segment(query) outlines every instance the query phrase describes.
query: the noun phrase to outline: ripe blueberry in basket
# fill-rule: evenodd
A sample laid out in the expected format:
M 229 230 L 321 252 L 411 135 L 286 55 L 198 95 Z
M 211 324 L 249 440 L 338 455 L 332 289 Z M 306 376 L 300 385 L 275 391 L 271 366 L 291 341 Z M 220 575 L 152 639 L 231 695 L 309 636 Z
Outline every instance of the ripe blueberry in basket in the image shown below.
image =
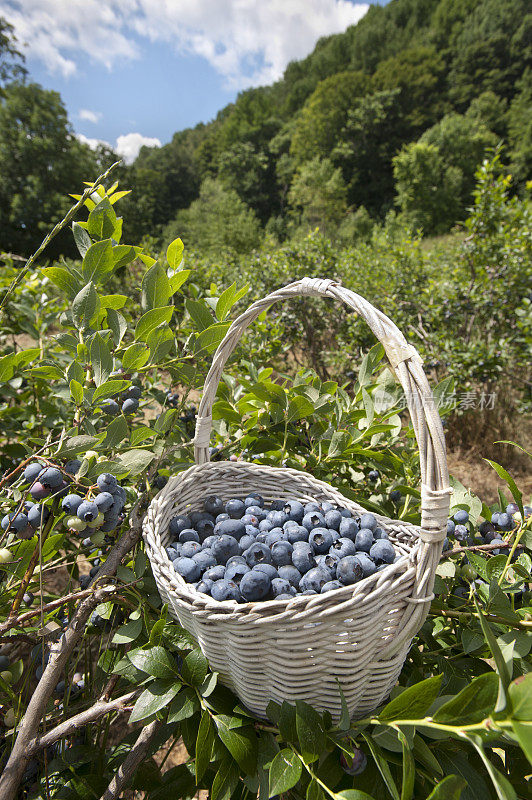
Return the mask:
M 369 713 L 385 700 L 397 679 L 412 640 L 428 612 L 435 573 L 446 534 L 450 492 L 442 426 L 418 354 L 389 319 L 361 297 L 332 280 L 304 279 L 278 290 L 253 304 L 234 322 L 215 353 L 198 412 L 195 439 L 195 465 L 171 479 L 151 503 L 144 521 L 143 533 L 160 595 L 178 621 L 196 637 L 211 666 L 251 711 L 266 718 L 269 700 L 294 702 L 299 698 L 339 719 L 341 711 L 340 683 L 352 718 Z M 224 366 L 248 326 L 274 303 L 303 296 L 342 301 L 360 314 L 383 345 L 392 369 L 403 388 L 420 450 L 421 486 L 421 522 L 419 526 L 373 514 L 306 472 L 242 462 L 209 462 L 212 408 Z M 201 549 L 216 562 L 204 571 L 196 556 L 170 560 L 165 548 L 172 548 L 184 528 L 183 517 L 198 534 Z M 214 519 L 213 535 L 204 536 L 196 528 L 200 519 Z M 229 569 L 239 556 L 249 571 Z

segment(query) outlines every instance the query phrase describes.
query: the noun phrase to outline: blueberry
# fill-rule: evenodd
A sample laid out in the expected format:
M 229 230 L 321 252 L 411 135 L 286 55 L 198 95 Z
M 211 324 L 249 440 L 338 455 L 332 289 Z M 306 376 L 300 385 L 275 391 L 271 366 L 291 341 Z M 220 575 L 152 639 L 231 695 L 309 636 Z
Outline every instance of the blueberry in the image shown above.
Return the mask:
M 225 535 L 229 536 L 239 541 L 246 533 L 246 525 L 239 519 L 230 518 L 217 523 L 214 528 L 214 534 L 218 536 Z
M 250 514 L 257 518 L 258 522 L 265 520 L 268 512 L 265 511 L 262 507 L 258 506 L 250 505 L 252 506 L 246 506 L 246 514 Z
M 213 555 L 218 563 L 225 564 L 231 556 L 239 554 L 239 545 L 237 539 L 229 535 L 223 534 L 217 536 L 211 547 Z
M 34 599 L 34 595 L 30 592 L 26 592 L 23 596 L 23 602 L 27 605 L 31 605 Z
M 213 554 L 208 550 L 202 550 L 193 554 L 192 559 L 198 564 L 200 568 L 203 574 L 206 570 L 216 566 L 216 560 Z
M 61 697 L 65 694 L 66 684 L 64 680 L 60 680 L 62 681 L 59 681 L 55 688 L 55 694 L 60 697 Z
M 237 564 L 235 563 L 247 565 L 247 563 L 245 559 L 242 555 L 234 555 L 236 556 L 231 556 L 228 560 L 225 566 L 225 570 L 226 569 L 232 564 Z
M 199 580 L 201 575 L 200 567 L 191 557 L 180 557 L 173 562 L 174 570 L 185 579 L 184 580 L 190 583 Z
M 321 512 L 321 510 L 320 505 L 315 502 L 309 502 L 305 504 L 304 509 L 305 515 L 309 513 L 316 512 Z
M 402 497 L 402 493 L 398 490 L 394 490 L 392 491 L 391 491 L 389 496 L 390 500 L 394 503 L 399 503 Z
M 243 576 L 240 582 L 240 591 L 244 600 L 251 602 L 259 601 L 267 596 L 270 590 L 271 584 L 271 580 L 267 574 L 261 571 L 251 570 Z
M 383 562 L 390 565 L 395 559 L 396 554 L 392 544 L 387 540 L 378 540 L 372 547 L 370 551 L 370 557 L 377 563 Z
M 12 513 L 8 514 L 3 517 L 1 522 L 1 526 L 3 530 L 7 530 L 9 528 L 11 520 L 15 515 L 13 511 Z
M 260 531 L 265 532 L 269 532 L 274 526 L 270 519 L 269 521 L 267 518 L 260 521 L 258 526 Z
M 240 583 L 241 579 L 250 570 L 249 565 L 241 563 L 234 562 L 226 567 L 224 576 L 226 580 L 233 581 L 238 584 Z
M 349 556 L 356 554 L 356 548 L 355 544 L 351 539 L 345 538 L 340 538 L 334 542 L 330 550 L 331 553 L 335 553 L 340 559 Z
M 455 526 L 455 530 L 454 535 L 457 541 L 466 542 L 469 536 L 469 532 L 467 528 L 463 525 L 459 524 Z
M 279 596 L 295 596 L 296 590 L 286 579 L 278 578 L 274 578 L 271 582 L 271 593 L 273 598 L 279 598 Z
M 240 553 L 244 553 L 255 541 L 255 536 L 246 533 L 239 541 L 239 549 Z
M 337 509 L 333 509 L 325 512 L 325 523 L 328 528 L 334 530 L 339 531 L 340 525 L 343 519 L 341 513 Z
M 258 518 L 252 514 L 248 513 L 246 513 L 241 519 L 240 521 L 247 527 L 249 525 L 256 527 L 258 526 L 259 522 Z
M 469 520 L 469 515 L 467 511 L 460 508 L 453 516 L 454 522 L 461 525 L 465 525 Z
M 455 529 L 455 524 L 453 520 L 449 519 L 447 523 L 446 531 L 448 536 L 450 536 L 454 535 Z
M 346 538 L 354 542 L 357 534 L 359 530 L 359 526 L 355 520 L 351 518 L 342 518 L 339 527 L 339 533 L 341 538 Z
M 252 568 L 252 571 L 257 571 L 264 572 L 271 580 L 279 576 L 276 568 L 273 564 L 264 562 L 258 564 Z
M 207 579 L 215 582 L 224 578 L 225 572 L 225 567 L 221 564 L 212 567 L 206 570 L 203 576 L 203 580 Z
M 380 539 L 389 539 L 388 533 L 380 527 L 376 527 L 378 528 L 374 531 L 373 536 L 374 540 L 376 541 Z
M 142 392 L 142 387 L 135 385 L 131 385 L 126 391 L 124 397 L 134 399 L 140 399 Z
M 498 526 L 499 518 L 499 512 L 495 512 L 492 514 L 491 521 L 495 526 Z
M 479 526 L 478 528 L 479 532 L 484 537 L 487 533 L 494 532 L 495 529 L 492 523 L 488 521 L 483 521 Z
M 340 762 L 344 770 L 348 775 L 355 776 L 363 772 L 367 765 L 367 758 L 365 754 L 362 750 L 355 748 L 353 757 L 346 756 L 343 752 L 340 757 Z
M 178 539 L 179 543 L 183 544 L 186 542 L 194 542 L 199 543 L 200 539 L 199 535 L 197 531 L 191 528 L 184 528 L 179 534 Z
M 124 415 L 133 415 L 137 411 L 139 407 L 139 403 L 137 399 L 129 398 L 122 403 L 121 410 Z
M 504 512 L 500 514 L 498 520 L 498 527 L 502 530 L 507 531 L 513 529 L 513 520 L 511 516 Z
M 109 473 L 101 473 L 97 478 L 96 483 L 101 492 L 105 491 L 109 492 L 113 494 L 118 487 L 117 481 L 115 477 Z
M 107 492 L 100 492 L 94 499 L 94 501 L 98 507 L 100 511 L 104 513 L 110 510 L 114 502 L 114 497 L 111 493 Z
M 340 588 L 342 588 L 342 584 L 337 580 L 331 580 L 324 584 L 321 589 L 321 593 L 323 593 Z
M 79 581 L 80 589 L 84 590 L 88 588 L 90 581 L 91 580 L 90 575 L 80 575 L 79 577 Z
M 168 546 L 164 548 L 167 554 L 170 561 L 172 561 L 176 559 L 181 553 L 174 547 L 176 546 Z
M 372 532 L 376 529 L 378 524 L 376 519 L 372 513 L 366 513 L 361 516 L 360 523 L 360 528 L 369 528 Z
M 352 512 L 348 509 L 344 507 L 339 507 L 338 509 L 343 517 L 346 518 L 352 518 L 353 516 Z
M 120 412 L 120 407 L 114 399 L 109 398 L 101 401 L 99 405 L 103 413 L 109 416 L 117 416 Z
M 343 558 L 338 562 L 337 569 L 337 579 L 344 585 L 350 585 L 355 583 L 362 579 L 363 575 L 363 570 L 361 565 L 356 556 L 348 556 Z
M 274 527 L 283 527 L 284 523 L 287 522 L 288 518 L 287 514 L 281 510 L 274 510 L 269 512 L 267 519 L 269 519 L 273 526 Z
M 319 555 L 316 559 L 317 565 L 324 569 L 328 570 L 330 574 L 332 580 L 336 575 L 336 571 L 337 565 L 340 559 L 338 555 L 334 553 L 326 553 L 328 554 Z
M 22 532 L 27 528 L 29 524 L 28 517 L 25 513 L 19 512 L 11 519 L 10 524 L 10 529 L 18 533 Z
M 306 573 L 315 566 L 315 561 L 312 549 L 310 546 L 304 547 L 305 543 L 300 543 L 299 546 L 294 547 L 292 555 L 292 565 L 302 573 Z
M 298 501 L 287 501 L 283 508 L 283 512 L 287 515 L 288 519 L 295 521 L 300 524 L 301 524 L 304 514 L 305 513 L 303 504 Z
M 319 594 L 313 589 L 307 589 L 299 594 L 303 595 L 308 596 Z
M 0 655 L 0 671 L 7 671 L 10 665 L 9 659 L 4 655 Z
M 330 511 L 334 510 L 338 510 L 335 504 L 331 503 L 327 501 L 322 501 L 321 506 L 321 511 L 324 515 Z
M 450 541 L 448 537 L 445 537 L 444 542 L 443 540 L 442 552 L 445 552 L 452 549 L 452 546 Z
M 282 511 L 283 509 L 286 504 L 286 500 L 279 499 L 275 499 L 271 501 L 270 506 L 270 511 Z
M 328 552 L 333 543 L 333 534 L 326 528 L 317 527 L 312 530 L 309 536 L 309 543 L 316 554 L 324 554 Z
M 188 541 L 182 544 L 181 543 L 181 548 L 180 555 L 183 557 L 191 558 L 198 553 L 202 552 L 202 547 L 200 543 L 193 541 Z
M 64 467 L 65 472 L 70 475 L 75 475 L 79 470 L 81 466 L 81 461 L 77 459 L 72 459 L 67 462 Z
M 358 551 L 364 551 L 369 553 L 372 545 L 373 545 L 373 535 L 372 531 L 368 528 L 363 528 L 356 534 L 355 541 L 355 546 Z
M 201 581 L 196 585 L 196 591 L 206 594 L 210 594 L 210 592 L 214 582 L 204 576 Z
M 371 470 L 368 474 L 368 480 L 372 482 L 376 482 L 379 478 L 380 477 L 380 473 L 376 470 Z
M 507 514 L 511 516 L 515 514 L 519 511 L 519 509 L 516 503 L 511 503 L 509 504 L 508 504 L 505 510 Z
M 169 523 L 168 530 L 169 533 L 172 537 L 177 538 L 183 529 L 190 529 L 192 525 L 190 518 L 186 516 L 177 515 L 172 518 Z
M 265 535 L 264 542 L 270 549 L 275 542 L 283 541 L 287 541 L 287 534 L 284 533 L 283 529 L 277 527 L 273 529 Z
M 39 482 L 45 486 L 51 489 L 56 489 L 60 487 L 63 482 L 63 478 L 61 473 L 59 469 L 53 468 L 46 468 L 39 476 Z
M 34 500 L 38 501 L 43 499 L 47 497 L 50 493 L 50 488 L 46 487 L 39 481 L 36 481 L 32 486 L 30 490 L 31 495 Z
M 290 543 L 294 544 L 297 542 L 307 542 L 309 537 L 309 533 L 308 529 L 302 526 L 295 527 L 291 527 L 287 532 L 287 538 Z
M 106 533 L 114 530 L 120 523 L 118 516 L 112 516 L 107 519 L 107 515 L 104 522 L 100 527 L 99 530 Z
M 260 494 L 255 492 L 250 492 L 247 496 L 244 501 L 246 507 L 252 506 L 256 506 L 262 508 L 264 508 L 265 503 L 264 499 Z
M 362 551 L 357 553 L 355 557 L 359 562 L 362 568 L 363 572 L 363 578 L 367 577 L 373 574 L 377 571 L 377 567 L 375 563 L 371 557 L 367 553 Z
M 224 504 L 221 498 L 215 495 L 213 495 L 206 498 L 203 503 L 205 511 L 210 514 L 216 517 L 219 514 L 223 513 L 224 509 Z
M 62 510 L 71 515 L 76 514 L 79 507 L 83 501 L 83 498 L 76 494 L 68 494 L 63 500 L 61 504 Z M 112 495 L 111 500 L 112 502 Z
M 79 505 L 76 513 L 78 518 L 86 522 L 94 521 L 100 512 L 98 506 L 94 502 L 85 500 Z
M 211 590 L 211 596 L 218 601 L 234 600 L 238 603 L 241 599 L 241 594 L 238 585 L 233 581 L 228 581 L 223 579 L 213 583 Z
M 272 554 L 266 544 L 256 542 L 248 548 L 243 554 L 246 561 L 249 566 L 252 567 L 262 563 L 272 563 Z
M 309 532 L 310 531 L 317 527 L 325 527 L 325 520 L 322 514 L 318 511 L 311 511 L 306 513 L 302 521 L 302 526 L 306 528 Z
M 277 567 L 291 565 L 292 561 L 293 546 L 290 542 L 281 540 L 273 543 L 270 547 L 273 564 Z
M 46 523 L 50 515 L 50 511 L 47 506 L 39 505 L 34 505 L 30 510 L 28 514 L 28 519 L 29 523 L 32 527 L 36 529 L 40 527 L 41 525 Z
M 491 544 L 494 544 L 502 546 L 501 547 L 505 544 L 503 540 L 499 538 L 496 538 L 492 539 Z M 501 551 L 500 549 L 495 549 L 491 551 L 494 555 L 498 555 L 502 552 Z
M 330 575 L 327 569 L 325 570 L 318 566 L 310 569 L 301 579 L 299 589 L 304 592 L 308 589 L 311 589 L 318 593 L 319 593 L 324 585 L 330 581 Z
M 485 544 L 490 544 L 495 539 L 496 539 L 500 538 L 500 534 L 493 529 L 492 530 L 488 530 L 485 534 L 483 538 Z
M 225 511 L 229 514 L 230 518 L 235 519 L 240 519 L 245 513 L 246 507 L 243 501 L 238 499 L 231 499 L 226 503 L 225 507 Z
M 279 577 L 287 580 L 291 585 L 297 589 L 299 585 L 301 578 L 301 573 L 292 565 L 285 566 L 278 567 L 278 573 Z
M 25 482 L 29 483 L 33 483 L 39 476 L 44 469 L 44 465 L 38 462 L 31 462 L 25 469 L 23 475 Z

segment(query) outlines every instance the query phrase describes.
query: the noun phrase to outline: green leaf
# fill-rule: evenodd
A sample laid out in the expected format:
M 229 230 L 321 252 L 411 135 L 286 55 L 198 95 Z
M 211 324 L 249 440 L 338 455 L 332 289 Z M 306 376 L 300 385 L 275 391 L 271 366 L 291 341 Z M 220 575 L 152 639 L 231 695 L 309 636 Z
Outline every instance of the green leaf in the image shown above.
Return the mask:
M 113 637 L 112 642 L 116 644 L 123 644 L 135 641 L 142 631 L 143 625 L 142 618 L 140 615 L 138 618 L 129 620 L 126 624 L 117 629 Z
M 223 759 L 213 781 L 210 800 L 229 800 L 238 784 L 239 780 L 239 772 L 234 760 L 230 757 Z
M 214 322 L 213 316 L 207 308 L 204 303 L 188 298 L 185 301 L 185 306 L 197 329 L 200 331 L 210 327 Z
M 484 635 L 495 661 L 500 681 L 499 689 L 499 693 L 495 709 L 496 713 L 502 711 L 507 707 L 509 699 L 508 692 L 508 688 L 511 680 L 504 657 L 487 620 L 481 610 L 476 597 L 473 597 L 474 601 Z
M 500 773 L 494 766 L 491 761 L 487 756 L 484 750 L 482 740 L 479 736 L 470 736 L 469 739 L 474 746 L 483 762 L 486 769 L 490 777 L 497 794 L 498 800 L 517 800 L 516 792 L 505 776 Z
M 86 286 L 81 289 L 72 302 L 72 318 L 74 323 L 78 329 L 82 329 L 88 327 L 92 318 L 97 310 L 98 298 L 96 290 L 93 283 L 89 282 Z
M 212 747 L 214 740 L 214 730 L 208 710 L 203 710 L 198 730 L 195 751 L 195 771 L 197 784 L 201 780 L 207 768 L 211 758 Z
M 384 721 L 389 721 L 397 719 L 414 719 L 423 718 L 430 707 L 438 695 L 440 688 L 442 679 L 442 675 L 438 675 L 424 680 L 414 685 L 409 687 L 403 691 L 386 705 L 379 715 L 378 719 Z
M 193 350 L 196 355 L 207 353 L 211 354 L 215 351 L 224 338 L 230 326 L 229 323 L 215 323 L 198 334 L 193 344 Z
M 317 759 L 324 750 L 326 738 L 324 732 L 321 718 L 317 711 L 302 701 L 296 700 L 296 728 L 302 754 L 306 762 L 311 762 Z
M 410 747 L 404 734 L 402 731 L 398 731 L 398 736 L 402 746 L 403 766 L 401 800 L 412 800 L 415 778 L 415 765 L 413 756 Z
M 191 270 L 182 270 L 174 274 L 169 277 L 169 281 L 170 285 L 171 295 L 174 295 L 184 283 L 187 279 L 191 273 Z
M 137 324 L 135 331 L 135 340 L 145 341 L 151 332 L 160 325 L 165 323 L 168 324 L 173 316 L 174 305 L 156 308 L 148 311 L 142 316 Z
M 99 333 L 96 333 L 92 340 L 90 348 L 90 355 L 94 378 L 96 386 L 100 386 L 108 379 L 113 367 L 113 359 L 108 346 Z
M 339 692 L 341 700 L 341 714 L 340 719 L 338 725 L 339 729 L 343 731 L 349 730 L 350 726 L 350 716 L 346 700 L 340 683 L 337 677 L 336 678 L 338 685 Z
M 177 669 L 173 660 L 164 648 L 160 646 L 155 646 L 148 649 L 136 649 L 126 655 L 136 668 L 141 670 L 151 676 L 164 679 L 177 679 Z
M 148 450 L 133 449 L 119 456 L 119 461 L 123 468 L 128 471 L 131 476 L 134 477 L 144 472 L 155 457 L 155 453 Z
M 413 742 L 413 751 L 416 759 L 420 761 L 428 768 L 431 773 L 442 775 L 442 769 L 438 761 L 434 755 L 431 749 L 420 734 L 415 734 Z
M 71 298 L 77 294 L 79 290 L 79 286 L 78 282 L 72 274 L 68 270 L 61 267 L 48 267 L 41 270 L 44 275 L 57 287 Z
M 529 722 L 532 722 L 532 671 L 518 678 L 509 685 L 509 696 L 511 701 L 512 715 L 512 719 Z
M 294 787 L 300 779 L 302 771 L 302 765 L 298 756 L 292 751 L 288 749 L 282 749 L 274 758 L 271 764 L 269 772 L 269 797 L 281 794 Z
M 194 691 L 188 687 L 183 687 L 172 702 L 169 711 L 167 721 L 169 724 L 173 722 L 178 722 L 191 717 L 195 714 L 199 707 L 199 702 Z
M 145 344 L 138 342 L 129 346 L 124 353 L 122 359 L 122 364 L 125 369 L 135 370 L 145 365 L 150 357 L 150 352 L 149 347 Z
M 246 774 L 253 774 L 256 768 L 257 756 L 257 740 L 253 728 L 245 727 L 236 729 L 228 727 L 228 718 L 224 714 L 213 717 L 218 731 L 218 735 L 233 757 Z
M 172 294 L 169 280 L 165 270 L 160 264 L 156 263 L 145 273 L 142 281 L 141 290 L 141 304 L 143 309 L 147 310 L 165 306 L 168 302 Z
M 183 662 L 183 666 L 181 672 L 182 676 L 185 681 L 193 686 L 201 686 L 205 679 L 208 671 L 208 661 L 200 650 L 194 650 L 186 656 Z
M 107 310 L 108 309 L 118 310 L 124 307 L 129 298 L 127 296 L 120 294 L 108 294 L 106 295 L 100 295 L 100 299 L 101 307 Z
M 289 403 L 287 414 L 287 418 L 289 422 L 291 421 L 298 420 L 311 415 L 314 413 L 314 405 L 305 397 L 300 395 L 292 399 Z
M 380 749 L 373 740 L 372 737 L 363 733 L 362 735 L 366 742 L 374 759 L 378 769 L 393 799 L 394 800 L 400 800 L 399 793 L 387 762 Z
M 114 238 L 116 240 L 120 239 L 121 226 L 113 207 L 107 197 L 104 197 L 90 212 L 87 222 L 87 227 L 88 231 L 91 235 L 100 239 Z
M 307 787 L 306 796 L 306 800 L 324 800 L 325 796 L 323 791 L 321 787 L 315 779 L 311 779 Z
M 335 794 L 335 798 L 338 798 L 338 800 L 374 800 L 374 798 L 365 792 L 360 790 L 343 790 Z
M 467 785 L 466 781 L 461 777 L 453 774 L 446 777 L 437 784 L 426 800 L 459 800 L 463 790 Z
M 216 306 L 216 315 L 219 320 L 223 321 L 226 317 L 230 310 L 249 290 L 249 285 L 247 284 L 239 290 L 236 289 L 236 283 L 234 283 L 224 291 L 218 300 Z
M 74 379 L 72 379 L 69 386 L 72 399 L 74 403 L 78 406 L 82 404 L 83 400 L 83 386 L 79 382 Z
M 507 470 L 497 463 L 489 459 L 484 459 L 496 472 L 499 476 L 502 479 L 506 482 L 511 492 L 515 502 L 518 506 L 521 515 L 521 519 L 525 519 L 521 492 L 516 485 L 514 480 Z
M 122 380 L 112 380 L 107 381 L 96 388 L 92 396 L 92 403 L 95 404 L 99 400 L 103 398 L 109 398 L 125 389 L 130 385 L 130 381 Z
M 176 238 L 167 248 L 166 256 L 168 263 L 172 269 L 176 270 L 182 260 L 184 248 L 183 242 L 180 238 Z
M 495 672 L 488 672 L 477 677 L 454 697 L 439 708 L 433 716 L 434 721 L 444 724 L 456 724 L 465 725 L 478 723 L 492 714 L 497 700 L 499 683 L 499 678 Z
M 106 240 L 95 242 L 91 246 L 83 258 L 82 267 L 82 273 L 83 277 L 86 282 L 91 281 L 95 283 L 100 283 L 113 271 L 114 265 L 111 240 L 107 238 Z
M 83 258 L 90 247 L 92 243 L 90 236 L 84 228 L 76 222 L 73 222 L 72 226 L 73 236 L 81 258 Z
M 114 343 L 117 348 L 120 344 L 127 330 L 127 323 L 123 315 L 113 308 L 107 308 L 106 313 L 108 326 L 112 333 Z
M 72 455 L 84 452 L 90 449 L 94 449 L 94 446 L 100 444 L 100 438 L 86 435 L 80 435 L 78 436 L 71 437 L 64 442 L 59 450 L 58 450 L 56 455 L 63 457 Z
M 157 680 L 152 683 L 138 698 L 129 719 L 130 724 L 146 718 L 154 714 L 166 706 L 175 696 L 178 692 L 180 687 L 180 683 L 170 683 L 164 680 Z
M 350 434 L 345 431 L 335 431 L 332 436 L 331 439 L 328 452 L 328 457 L 333 458 L 342 454 L 348 446 L 351 440 Z
M 283 700 L 281 707 L 278 726 L 282 737 L 285 741 L 295 743 L 298 741 L 298 737 L 296 725 L 296 710 L 294 706 Z

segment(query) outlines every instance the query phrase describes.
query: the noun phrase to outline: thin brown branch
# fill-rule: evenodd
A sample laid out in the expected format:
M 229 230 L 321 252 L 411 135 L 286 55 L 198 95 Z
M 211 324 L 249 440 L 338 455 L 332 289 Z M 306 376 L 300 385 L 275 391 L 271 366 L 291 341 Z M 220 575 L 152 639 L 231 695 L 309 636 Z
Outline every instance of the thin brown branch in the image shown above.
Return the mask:
M 29 744 L 29 748 L 32 754 L 52 744 L 62 738 L 73 733 L 77 730 L 107 714 L 116 711 L 123 711 L 129 708 L 130 701 L 136 698 L 141 690 L 137 689 L 111 701 L 97 701 L 94 705 L 63 722 L 55 727 L 47 733 L 37 738 Z
M 42 531 L 42 533 L 39 537 L 33 553 L 25 573 L 22 579 L 7 619 L 8 621 L 15 617 L 22 601 L 24 595 L 33 575 L 42 550 L 42 547 L 48 536 L 55 522 L 55 517 L 53 512 L 52 512 Z
M 152 740 L 161 724 L 160 720 L 154 720 L 142 729 L 136 741 L 100 799 L 101 800 L 118 800 L 123 789 L 126 788 L 134 773 L 145 758 Z

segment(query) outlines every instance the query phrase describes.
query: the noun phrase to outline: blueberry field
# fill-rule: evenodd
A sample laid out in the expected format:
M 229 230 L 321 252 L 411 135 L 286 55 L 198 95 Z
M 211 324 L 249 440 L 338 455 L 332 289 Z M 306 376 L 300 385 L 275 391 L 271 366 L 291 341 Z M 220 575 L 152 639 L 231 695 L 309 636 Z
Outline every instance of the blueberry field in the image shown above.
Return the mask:
M 109 176 L 87 186 L 59 228 L 70 231 L 79 257 L 48 259 L 45 250 L 27 262 L 3 255 L 1 303 L 1 536 L 0 657 L 2 798 L 192 797 L 205 790 L 213 800 L 253 797 L 424 800 L 528 797 L 532 770 L 531 591 L 532 510 L 520 486 L 527 481 L 526 415 L 531 401 L 525 370 L 530 336 L 530 232 L 528 203 L 509 195 L 495 157 L 479 166 L 475 199 L 466 223 L 467 237 L 426 243 L 404 230 L 384 230 L 354 250 L 339 250 L 317 233 L 295 244 L 223 264 L 216 257 L 187 253 L 178 237 L 161 252 L 123 241 L 120 203 L 126 192 Z M 340 679 L 322 691 L 338 705 L 305 700 L 286 701 L 276 683 L 264 714 L 255 713 L 226 685 L 225 662 L 214 672 L 191 632 L 180 625 L 152 570 L 153 546 L 141 535 L 145 515 L 195 463 L 194 436 L 202 389 L 214 355 L 234 319 L 254 301 L 287 282 L 307 276 L 343 282 L 389 314 L 420 351 L 449 440 L 468 442 L 500 488 L 485 498 L 452 476 L 449 518 L 442 527 L 432 593 L 393 685 L 368 713 L 351 713 Z M 321 602 L 330 610 L 373 581 L 385 580 L 406 557 L 393 525 L 420 525 L 420 454 L 402 392 L 382 348 L 363 321 L 330 300 L 295 299 L 260 314 L 227 359 L 210 413 L 211 437 L 201 443 L 213 465 L 229 470 L 256 465 L 314 478 L 341 493 L 341 501 L 259 482 L 201 489 L 183 510 L 165 513 L 157 556 L 171 588 L 200 608 L 230 608 L 236 616 L 271 607 L 307 612 Z M 462 406 L 460 397 L 499 395 L 492 407 Z M 227 661 L 246 653 L 245 635 Z M 314 648 L 310 624 L 305 654 Z M 525 438 L 513 442 L 510 425 Z

